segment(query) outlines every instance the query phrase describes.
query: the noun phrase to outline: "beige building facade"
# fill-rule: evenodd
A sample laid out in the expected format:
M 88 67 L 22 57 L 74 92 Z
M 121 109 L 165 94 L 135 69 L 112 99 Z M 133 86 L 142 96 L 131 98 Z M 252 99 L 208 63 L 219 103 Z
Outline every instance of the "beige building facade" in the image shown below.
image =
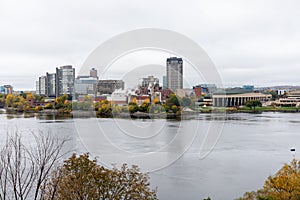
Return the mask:
M 214 94 L 213 97 L 213 106 L 218 107 L 228 107 L 241 106 L 245 105 L 246 102 L 252 100 L 258 100 L 262 102 L 270 101 L 272 97 L 272 95 L 271 94 L 253 93 L 243 93 L 241 94 Z

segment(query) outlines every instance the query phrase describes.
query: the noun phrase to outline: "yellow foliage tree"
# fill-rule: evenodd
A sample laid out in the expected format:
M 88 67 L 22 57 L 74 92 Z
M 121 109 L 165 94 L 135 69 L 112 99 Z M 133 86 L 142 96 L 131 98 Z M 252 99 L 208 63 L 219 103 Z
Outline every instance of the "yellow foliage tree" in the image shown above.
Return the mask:
M 299 200 L 300 198 L 300 161 L 295 160 L 294 158 L 290 164 L 286 164 L 273 176 L 268 177 L 268 178 L 265 182 L 263 189 L 261 189 L 255 192 L 246 192 L 243 197 L 239 198 L 239 200 L 254 200 L 258 199 L 263 200 Z
M 6 97 L 6 106 L 8 107 L 12 107 L 13 105 L 14 99 L 15 99 L 13 95 L 12 94 L 8 94 Z
M 268 196 L 272 197 L 277 200 L 278 199 L 289 199 L 293 200 L 300 199 L 300 161 L 295 160 L 294 158 L 290 164 L 286 164 L 277 172 L 275 176 L 270 176 L 266 181 L 264 187 L 265 192 L 266 190 L 267 196 Z
M 141 173 L 139 168 L 136 165 L 131 168 L 124 164 L 120 169 L 115 168 L 111 169 L 108 169 L 98 165 L 96 160 L 90 160 L 88 154 L 78 156 L 74 154 L 67 160 L 64 162 L 63 166 L 59 167 L 57 171 L 53 173 L 53 176 L 49 179 L 44 192 L 45 194 L 44 200 L 73 199 L 112 199 L 125 200 L 129 199 L 134 200 L 157 200 L 156 190 L 151 189 L 148 175 Z
M 137 104 L 137 99 L 135 98 L 133 98 L 131 102 Z
M 157 98 L 156 97 L 153 101 L 154 104 L 156 104 L 160 103 L 159 99 Z
M 26 93 L 26 99 L 29 100 L 34 99 L 35 98 L 33 94 L 31 93 Z

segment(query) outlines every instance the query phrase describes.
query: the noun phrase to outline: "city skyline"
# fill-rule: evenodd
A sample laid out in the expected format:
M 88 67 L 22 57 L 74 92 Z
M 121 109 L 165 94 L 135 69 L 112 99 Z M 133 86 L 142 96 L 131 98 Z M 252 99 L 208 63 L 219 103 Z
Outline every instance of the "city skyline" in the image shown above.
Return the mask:
M 144 27 L 153 27 L 172 30 L 187 36 L 203 47 L 214 62 L 223 80 L 224 86 L 238 86 L 243 84 L 253 84 L 257 86 L 286 85 L 300 85 L 300 81 L 297 76 L 300 72 L 299 63 L 300 29 L 299 22 L 298 1 L 287 1 L 218 1 L 214 2 L 200 1 L 179 2 L 175 4 L 171 1 L 157 2 L 142 2 L 138 1 L 122 2 L 72 2 L 66 1 L 62 2 L 46 1 L 42 3 L 37 1 L 19 2 L 14 1 L 0 1 L 0 18 L 3 29 L 0 39 L 1 44 L 0 65 L 1 69 L 0 80 L 0 85 L 9 84 L 14 85 L 17 90 L 34 89 L 34 79 L 53 67 L 71 64 L 78 70 L 91 51 L 103 42 L 122 32 Z M 170 6 L 181 11 L 181 16 L 171 12 L 166 17 L 165 8 Z M 55 17 L 50 13 L 56 12 Z
M 157 77 L 158 81 L 160 82 L 160 86 L 164 87 L 163 80 L 166 75 L 167 67 L 165 66 L 162 68 L 166 68 L 161 70 L 161 66 L 157 65 L 146 65 L 133 70 L 134 74 L 139 74 L 139 76 L 134 76 L 129 73 L 124 75 L 123 76 L 124 80 L 122 79 L 118 79 L 125 82 L 127 86 L 123 89 L 135 89 L 142 84 L 143 79 L 151 76 L 153 77 Z M 79 74 L 74 66 L 70 65 L 66 65 L 64 66 L 54 67 L 54 72 L 49 70 L 43 74 L 41 74 L 37 77 L 33 84 L 35 88 L 25 89 L 20 89 L 16 88 L 13 81 L 9 84 L 5 83 L 0 84 L 2 87 L 6 85 L 13 87 L 13 91 L 18 92 L 34 92 L 38 89 L 37 85 L 39 81 L 46 81 L 46 79 L 53 79 L 52 77 L 56 75 L 56 69 L 62 67 L 69 66 L 75 69 L 75 74 L 74 79 L 90 77 L 96 79 L 92 73 L 93 70 L 98 71 L 93 67 L 90 68 L 90 74 Z M 222 85 L 221 88 L 241 88 L 245 86 L 250 86 L 256 89 L 266 89 L 268 88 L 272 90 L 288 89 L 289 88 L 300 89 L 300 85 L 290 84 L 281 84 L 277 85 L 273 84 L 269 85 L 262 85 L 258 86 L 254 84 L 241 83 L 241 85 Z M 214 85 L 214 82 L 210 83 L 203 81 L 197 81 L 192 84 L 186 83 L 185 77 L 184 80 L 185 83 L 183 89 L 190 89 L 197 85 L 206 84 L 210 84 Z M 118 76 L 112 76 L 107 78 L 107 76 L 101 76 L 102 79 L 97 78 L 97 80 L 115 80 L 121 76 L 117 75 Z M 147 71 L 147 67 L 149 70 L 149 66 L 158 67 L 159 71 L 151 73 L 152 72 Z M 42 91 L 41 94 L 45 94 L 45 91 Z M 52 94 L 54 91 L 52 88 Z M 55 94 L 49 96 L 55 96 Z M 166 74 L 162 74 L 162 72 L 165 73 Z M 130 84 L 127 83 L 130 82 Z

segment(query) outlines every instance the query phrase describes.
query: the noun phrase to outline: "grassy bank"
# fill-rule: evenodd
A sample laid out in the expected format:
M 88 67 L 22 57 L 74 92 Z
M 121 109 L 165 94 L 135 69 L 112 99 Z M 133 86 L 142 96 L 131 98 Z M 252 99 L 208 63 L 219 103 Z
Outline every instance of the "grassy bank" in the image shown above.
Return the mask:
M 203 107 L 199 108 L 195 107 L 193 110 L 200 113 L 246 113 L 273 112 L 289 112 L 291 113 L 300 112 L 300 108 L 296 107 L 277 107 L 269 106 L 266 106 L 262 107 L 257 107 L 253 108 L 245 107 Z

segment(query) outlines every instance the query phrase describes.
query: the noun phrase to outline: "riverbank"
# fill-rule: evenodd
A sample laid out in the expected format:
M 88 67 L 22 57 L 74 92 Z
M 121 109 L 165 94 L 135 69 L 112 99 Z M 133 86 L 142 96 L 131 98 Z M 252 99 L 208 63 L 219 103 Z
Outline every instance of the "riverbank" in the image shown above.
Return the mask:
M 210 107 L 202 108 L 198 111 L 201 113 L 253 113 L 272 112 L 277 112 L 292 113 L 296 113 L 300 112 L 300 109 L 297 107 L 277 107 L 269 106 L 266 106 L 262 107 L 257 107 L 253 108 L 245 107 Z
M 60 112 L 54 109 L 50 109 L 38 111 L 29 111 L 31 112 L 26 111 L 20 112 L 9 109 L 1 109 L 0 114 L 14 115 L 27 118 L 33 117 L 44 118 L 47 116 L 59 118 L 89 118 L 93 117 L 102 118 L 117 118 L 150 119 L 187 119 L 190 117 L 200 114 L 215 114 L 222 113 L 226 114 L 243 113 L 255 114 L 260 113 L 267 112 L 290 113 L 299 113 L 300 109 L 296 107 L 274 107 L 268 106 L 270 107 L 258 107 L 251 109 L 247 107 L 201 107 L 203 108 L 195 107 L 190 107 L 186 109 L 184 108 L 181 112 L 173 113 L 168 113 L 164 112 L 160 113 L 152 113 L 140 112 L 130 113 L 128 112 L 112 113 L 108 115 L 100 115 L 96 112 L 92 110 L 87 111 L 85 110 L 74 110 L 71 112 Z

